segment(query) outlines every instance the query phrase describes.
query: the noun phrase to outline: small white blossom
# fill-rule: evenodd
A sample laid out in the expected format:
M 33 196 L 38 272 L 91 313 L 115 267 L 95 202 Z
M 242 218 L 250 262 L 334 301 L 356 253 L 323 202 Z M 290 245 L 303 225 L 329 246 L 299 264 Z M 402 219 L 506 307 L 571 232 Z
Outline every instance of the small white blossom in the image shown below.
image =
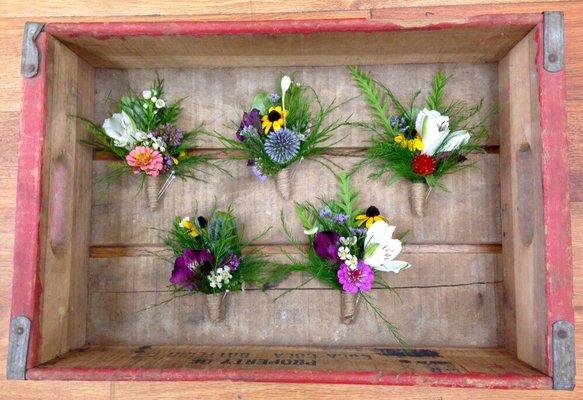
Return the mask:
M 353 270 L 357 268 L 358 262 L 358 260 L 356 256 L 352 256 L 345 260 L 345 264 L 351 269 Z
M 146 99 L 146 100 L 151 98 L 152 96 L 152 92 L 149 90 L 144 90 L 142 93 L 143 98 Z
M 318 232 L 318 228 L 319 227 L 315 226 L 314 227 L 310 229 L 304 230 L 304 234 L 308 235 L 309 236 L 313 235 Z
M 150 100 L 154 103 L 158 100 L 157 97 L 153 96 L 152 96 Z
M 147 138 L 148 137 L 146 133 L 142 131 L 136 131 L 134 135 L 136 140 L 141 141 L 139 142 L 146 140 Z
M 347 247 L 346 247 L 343 246 L 338 249 L 338 255 L 341 260 L 350 260 L 351 258 L 350 249 Z
M 143 106 L 144 109 L 147 109 L 148 108 L 148 104 L 146 103 L 144 103 Z
M 157 99 L 155 103 L 155 106 L 159 109 L 165 107 L 166 104 L 164 100 L 162 99 Z
M 357 241 L 357 239 L 355 236 L 351 236 L 349 237 L 341 237 L 339 242 L 345 246 L 348 246 L 355 245 Z

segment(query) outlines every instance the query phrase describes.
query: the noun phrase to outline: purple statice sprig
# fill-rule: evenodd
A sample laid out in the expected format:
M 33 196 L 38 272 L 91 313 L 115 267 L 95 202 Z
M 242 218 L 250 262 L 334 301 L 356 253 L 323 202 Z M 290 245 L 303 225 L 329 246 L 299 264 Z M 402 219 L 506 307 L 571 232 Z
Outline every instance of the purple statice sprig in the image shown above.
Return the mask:
M 153 137 L 156 138 L 162 139 L 163 142 L 172 147 L 177 147 L 181 145 L 184 139 L 185 132 L 182 130 L 173 126 L 173 125 L 169 123 L 157 128 L 150 132 Z

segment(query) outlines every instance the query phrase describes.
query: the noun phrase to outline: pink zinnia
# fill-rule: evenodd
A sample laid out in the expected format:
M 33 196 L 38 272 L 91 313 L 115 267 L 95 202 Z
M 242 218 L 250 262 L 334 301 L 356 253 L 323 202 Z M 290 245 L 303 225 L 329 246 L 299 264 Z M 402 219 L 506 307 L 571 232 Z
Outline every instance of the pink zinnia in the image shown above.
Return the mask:
M 143 172 L 151 176 L 158 176 L 159 172 L 163 169 L 163 158 L 160 152 L 151 148 L 143 146 L 138 146 L 131 151 L 126 157 L 126 160 L 129 165 L 134 168 L 134 172 L 135 174 Z
M 355 294 L 357 294 L 359 290 L 364 292 L 371 291 L 374 278 L 374 273 L 370 266 L 359 260 L 356 269 L 351 269 L 348 265 L 344 264 L 340 267 L 337 274 L 340 282 L 342 285 L 343 290 Z

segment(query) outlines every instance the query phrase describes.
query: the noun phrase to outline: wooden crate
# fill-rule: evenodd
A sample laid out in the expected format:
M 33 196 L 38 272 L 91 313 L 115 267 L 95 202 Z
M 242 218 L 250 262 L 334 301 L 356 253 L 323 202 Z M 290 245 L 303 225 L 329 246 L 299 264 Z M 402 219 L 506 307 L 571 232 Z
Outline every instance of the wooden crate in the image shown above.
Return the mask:
M 422 19 L 393 21 L 377 19 L 236 22 L 82 23 L 27 25 L 23 55 L 24 93 L 20 146 L 11 333 L 8 374 L 11 378 L 85 380 L 235 380 L 522 388 L 571 388 L 574 382 L 572 286 L 565 133 L 562 13 L 491 16 L 452 21 Z M 401 227 L 411 229 L 403 257 L 415 267 L 396 275 L 385 276 L 401 296 L 401 302 L 381 288 L 370 292 L 415 350 L 409 355 L 393 347 L 391 336 L 363 309 L 352 327 L 339 323 L 339 293 L 313 283 L 274 302 L 274 298 L 303 280 L 295 275 L 266 292 L 251 290 L 230 295 L 226 323 L 215 325 L 205 319 L 202 295 L 189 296 L 147 311 L 137 311 L 167 298 L 170 268 L 149 254 L 161 244 L 152 226 L 167 226 L 175 215 L 209 209 L 220 186 L 221 202 L 233 204 L 250 237 L 273 224 L 260 246 L 277 258 L 286 242 L 278 226 L 280 210 L 291 215 L 293 202 L 281 200 L 271 183 L 259 184 L 240 164 L 228 167 L 236 178 L 214 175 L 209 183 L 185 182 L 174 184 L 157 213 L 150 213 L 141 198 L 135 198 L 136 180 L 128 176 L 106 190 L 97 178 L 110 160 L 79 143 L 88 134 L 73 114 L 101 122 L 105 115 L 103 99 L 108 95 L 116 99 L 127 86 L 145 87 L 157 71 L 166 81 L 167 93 L 174 98 L 186 97 L 181 125 L 188 128 L 201 120 L 215 130 L 239 116 L 237 106 L 260 88 L 269 88 L 279 71 L 296 72 L 299 80 L 313 86 L 325 100 L 347 99 L 357 94 L 345 66 L 358 63 L 403 95 L 428 84 L 439 67 L 455 75 L 450 90 L 455 97 L 498 104 L 499 114 L 492 122 L 486 153 L 473 158 L 479 168 L 468 169 L 444 181 L 452 192 L 433 192 L 425 219 L 411 217 L 405 185 L 370 184 L 364 170 L 354 182 L 374 188 L 363 193 L 362 204 L 376 204 Z M 305 162 L 295 177 L 292 200 L 301 201 L 334 193 L 335 179 L 317 164 Z M 347 167 L 362 159 L 367 134 L 362 131 L 345 129 L 350 136 L 330 151 L 338 163 Z M 338 111 L 366 119 L 364 104 L 357 99 Z M 219 143 L 206 139 L 200 151 L 217 158 L 226 157 Z M 298 233 L 301 227 L 290 218 L 291 229 Z

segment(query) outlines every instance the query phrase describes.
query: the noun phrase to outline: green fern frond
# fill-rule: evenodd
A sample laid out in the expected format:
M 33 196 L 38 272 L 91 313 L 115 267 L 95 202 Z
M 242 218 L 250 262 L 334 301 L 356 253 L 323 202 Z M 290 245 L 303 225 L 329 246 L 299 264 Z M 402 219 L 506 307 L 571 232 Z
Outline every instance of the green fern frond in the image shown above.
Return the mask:
M 445 95 L 445 89 L 449 76 L 445 72 L 440 70 L 437 73 L 434 79 L 431 90 L 426 100 L 426 106 L 431 110 L 436 110 L 442 113 L 445 111 L 445 106 L 443 102 Z
M 392 126 L 388 115 L 390 111 L 389 101 L 380 89 L 377 82 L 362 70 L 355 66 L 350 66 L 349 68 L 357 86 L 361 92 L 364 98 L 376 124 L 380 126 L 387 131 L 392 132 Z

